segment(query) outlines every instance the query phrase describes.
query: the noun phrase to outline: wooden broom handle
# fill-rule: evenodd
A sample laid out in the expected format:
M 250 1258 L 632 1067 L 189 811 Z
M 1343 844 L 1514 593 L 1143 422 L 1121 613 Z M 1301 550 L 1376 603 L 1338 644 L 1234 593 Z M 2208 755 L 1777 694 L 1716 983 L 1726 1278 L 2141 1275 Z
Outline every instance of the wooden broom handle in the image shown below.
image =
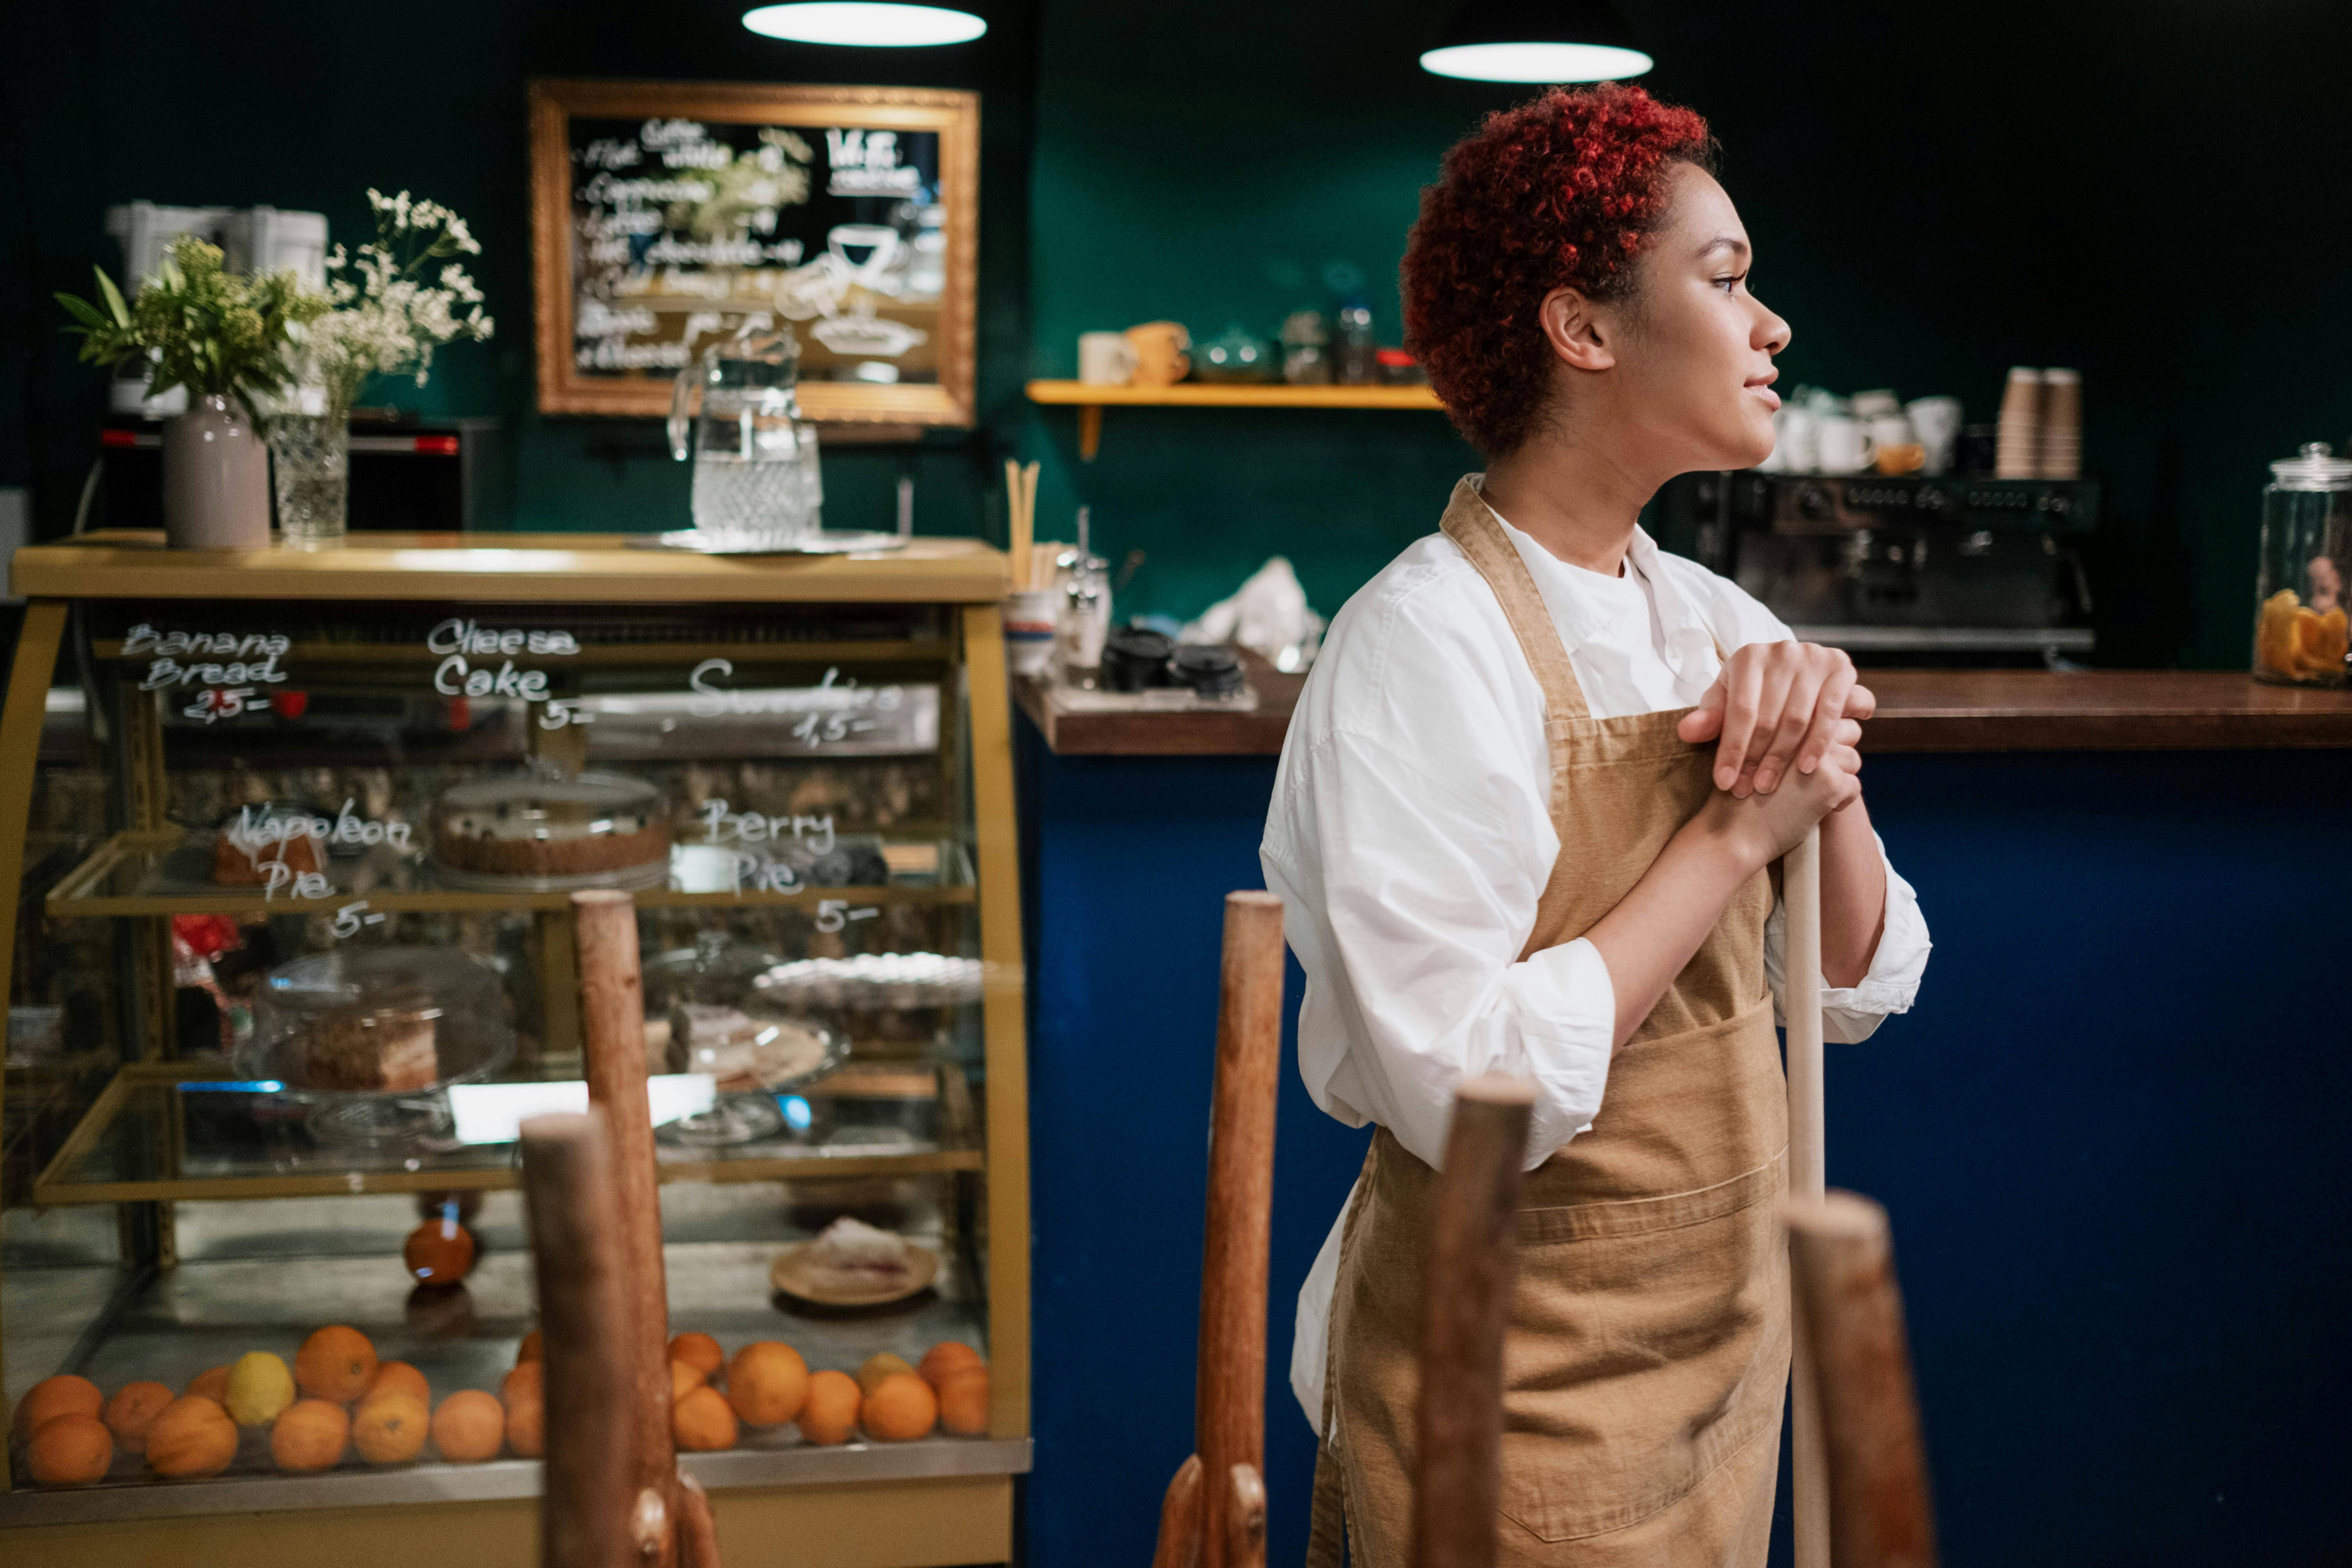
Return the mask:
M 667 1291 L 655 1144 L 646 1084 L 644 1009 L 635 910 L 625 891 L 599 889 L 572 895 L 579 966 L 584 1068 L 592 1108 L 602 1114 L 611 1143 L 616 1227 L 632 1289 L 634 1398 L 627 1403 L 637 1429 L 633 1494 L 638 1500 L 639 1531 L 658 1541 L 639 1568 L 676 1568 L 676 1500 L 673 1495 L 677 1472 L 673 1444 Z
M 1443 1168 L 1433 1189 L 1420 1367 L 1412 1561 L 1414 1568 L 1492 1568 L 1497 1554 L 1503 1347 L 1515 1280 L 1517 1205 L 1534 1096 L 1531 1085 L 1519 1079 L 1488 1075 L 1464 1082 L 1457 1089 Z
M 1280 899 L 1267 891 L 1236 891 L 1226 896 L 1215 1077 L 1213 1099 L 1196 1393 L 1196 1452 L 1202 1462 L 1200 1539 L 1203 1568 L 1232 1568 L 1235 1467 L 1264 1474 L 1264 1400 L 1275 1121 L 1279 1083 L 1285 951 Z
M 545 1449 L 540 1538 L 542 1568 L 636 1568 L 642 1560 L 631 1527 L 638 1467 L 635 1426 L 612 1415 L 629 1407 L 632 1392 L 631 1354 L 635 1331 L 625 1258 L 619 1239 L 609 1140 L 601 1118 L 591 1113 L 532 1117 L 520 1126 L 522 1173 L 543 1343 Z
M 1791 1198 L 1783 1205 L 1790 1235 L 1797 1311 L 1814 1348 L 1814 1375 L 1828 1458 L 1832 1557 L 1839 1568 L 1935 1568 L 1937 1560 L 1919 1420 L 1886 1214 L 1879 1205 L 1851 1194 L 1833 1192 L 1820 1199 Z
M 1825 1183 L 1820 866 L 1820 831 L 1817 826 L 1783 859 L 1783 891 L 1786 933 L 1783 992 L 1790 1130 L 1788 1186 L 1791 1198 L 1819 1198 Z M 1793 1314 L 1791 1498 L 1795 1568 L 1831 1568 L 1828 1468 L 1811 1363 L 1812 1342 L 1801 1314 Z

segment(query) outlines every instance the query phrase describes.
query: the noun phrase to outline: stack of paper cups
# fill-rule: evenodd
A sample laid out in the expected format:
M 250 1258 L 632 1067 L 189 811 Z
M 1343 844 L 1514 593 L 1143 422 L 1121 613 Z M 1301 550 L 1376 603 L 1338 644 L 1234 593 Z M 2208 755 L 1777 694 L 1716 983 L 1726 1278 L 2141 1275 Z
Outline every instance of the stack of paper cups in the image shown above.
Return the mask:
M 2011 367 L 1999 416 L 1994 478 L 2003 479 L 2029 479 L 2040 477 L 2044 380 L 2039 368 Z
M 2049 479 L 2075 479 L 2081 477 L 2081 378 L 2077 370 L 2052 368 L 2043 373 L 2041 419 L 2040 477 Z

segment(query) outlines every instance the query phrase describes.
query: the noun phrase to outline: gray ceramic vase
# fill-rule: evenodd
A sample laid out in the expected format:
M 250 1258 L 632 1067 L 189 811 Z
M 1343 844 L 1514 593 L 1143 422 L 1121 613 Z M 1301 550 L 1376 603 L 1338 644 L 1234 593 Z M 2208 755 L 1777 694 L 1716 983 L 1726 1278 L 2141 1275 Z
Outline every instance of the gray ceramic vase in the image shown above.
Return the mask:
M 193 398 L 188 411 L 165 422 L 163 439 L 164 517 L 167 545 L 173 548 L 198 549 L 266 548 L 269 543 L 269 473 L 268 447 L 234 400 L 217 395 Z

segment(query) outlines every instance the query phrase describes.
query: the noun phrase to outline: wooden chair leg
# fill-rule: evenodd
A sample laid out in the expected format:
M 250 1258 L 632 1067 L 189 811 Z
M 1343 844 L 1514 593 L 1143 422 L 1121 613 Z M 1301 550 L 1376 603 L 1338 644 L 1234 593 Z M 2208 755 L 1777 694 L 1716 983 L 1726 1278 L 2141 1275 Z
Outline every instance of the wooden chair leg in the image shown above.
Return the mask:
M 625 1416 L 635 1390 L 631 1352 L 635 1329 L 624 1252 L 618 1239 L 610 1142 L 600 1117 L 565 1113 L 530 1119 L 521 1128 L 523 1179 L 543 1342 L 545 1445 L 541 1529 L 543 1568 L 636 1568 L 642 1561 L 634 1530 L 637 1429 Z
M 1271 892 L 1236 891 L 1226 898 L 1216 1064 L 1213 1098 L 1196 1388 L 1196 1448 L 1171 1482 L 1163 1505 L 1154 1568 L 1253 1568 L 1248 1542 L 1256 1541 L 1255 1563 L 1264 1560 L 1264 1390 L 1275 1124 L 1279 1089 L 1284 958 L 1281 903 Z
M 1468 1080 L 1457 1091 L 1444 1165 L 1434 1190 L 1420 1367 L 1412 1541 L 1413 1568 L 1492 1568 L 1497 1554 L 1503 1345 L 1515 1281 L 1517 1203 L 1533 1100 L 1532 1087 L 1521 1079 L 1492 1076 Z
M 1839 1568 L 1935 1568 L 1937 1560 L 1924 1452 L 1900 1298 L 1893 1268 L 1890 1228 L 1882 1205 L 1852 1194 L 1833 1191 L 1818 1199 L 1789 1198 L 1782 1208 L 1790 1234 L 1795 1303 L 1810 1331 L 1814 1378 L 1827 1459 L 1830 1560 Z

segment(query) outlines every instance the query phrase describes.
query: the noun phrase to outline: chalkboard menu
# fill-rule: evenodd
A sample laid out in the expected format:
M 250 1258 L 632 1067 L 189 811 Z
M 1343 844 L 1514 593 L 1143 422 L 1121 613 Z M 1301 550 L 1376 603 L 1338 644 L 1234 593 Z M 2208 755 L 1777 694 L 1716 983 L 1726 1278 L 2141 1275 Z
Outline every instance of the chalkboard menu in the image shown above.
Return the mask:
M 544 412 L 656 415 L 667 411 L 674 378 L 710 347 L 739 333 L 789 322 L 801 345 L 801 405 L 810 419 L 893 424 L 971 424 L 976 222 L 977 95 L 911 89 L 543 81 L 531 84 L 534 230 L 540 406 Z

